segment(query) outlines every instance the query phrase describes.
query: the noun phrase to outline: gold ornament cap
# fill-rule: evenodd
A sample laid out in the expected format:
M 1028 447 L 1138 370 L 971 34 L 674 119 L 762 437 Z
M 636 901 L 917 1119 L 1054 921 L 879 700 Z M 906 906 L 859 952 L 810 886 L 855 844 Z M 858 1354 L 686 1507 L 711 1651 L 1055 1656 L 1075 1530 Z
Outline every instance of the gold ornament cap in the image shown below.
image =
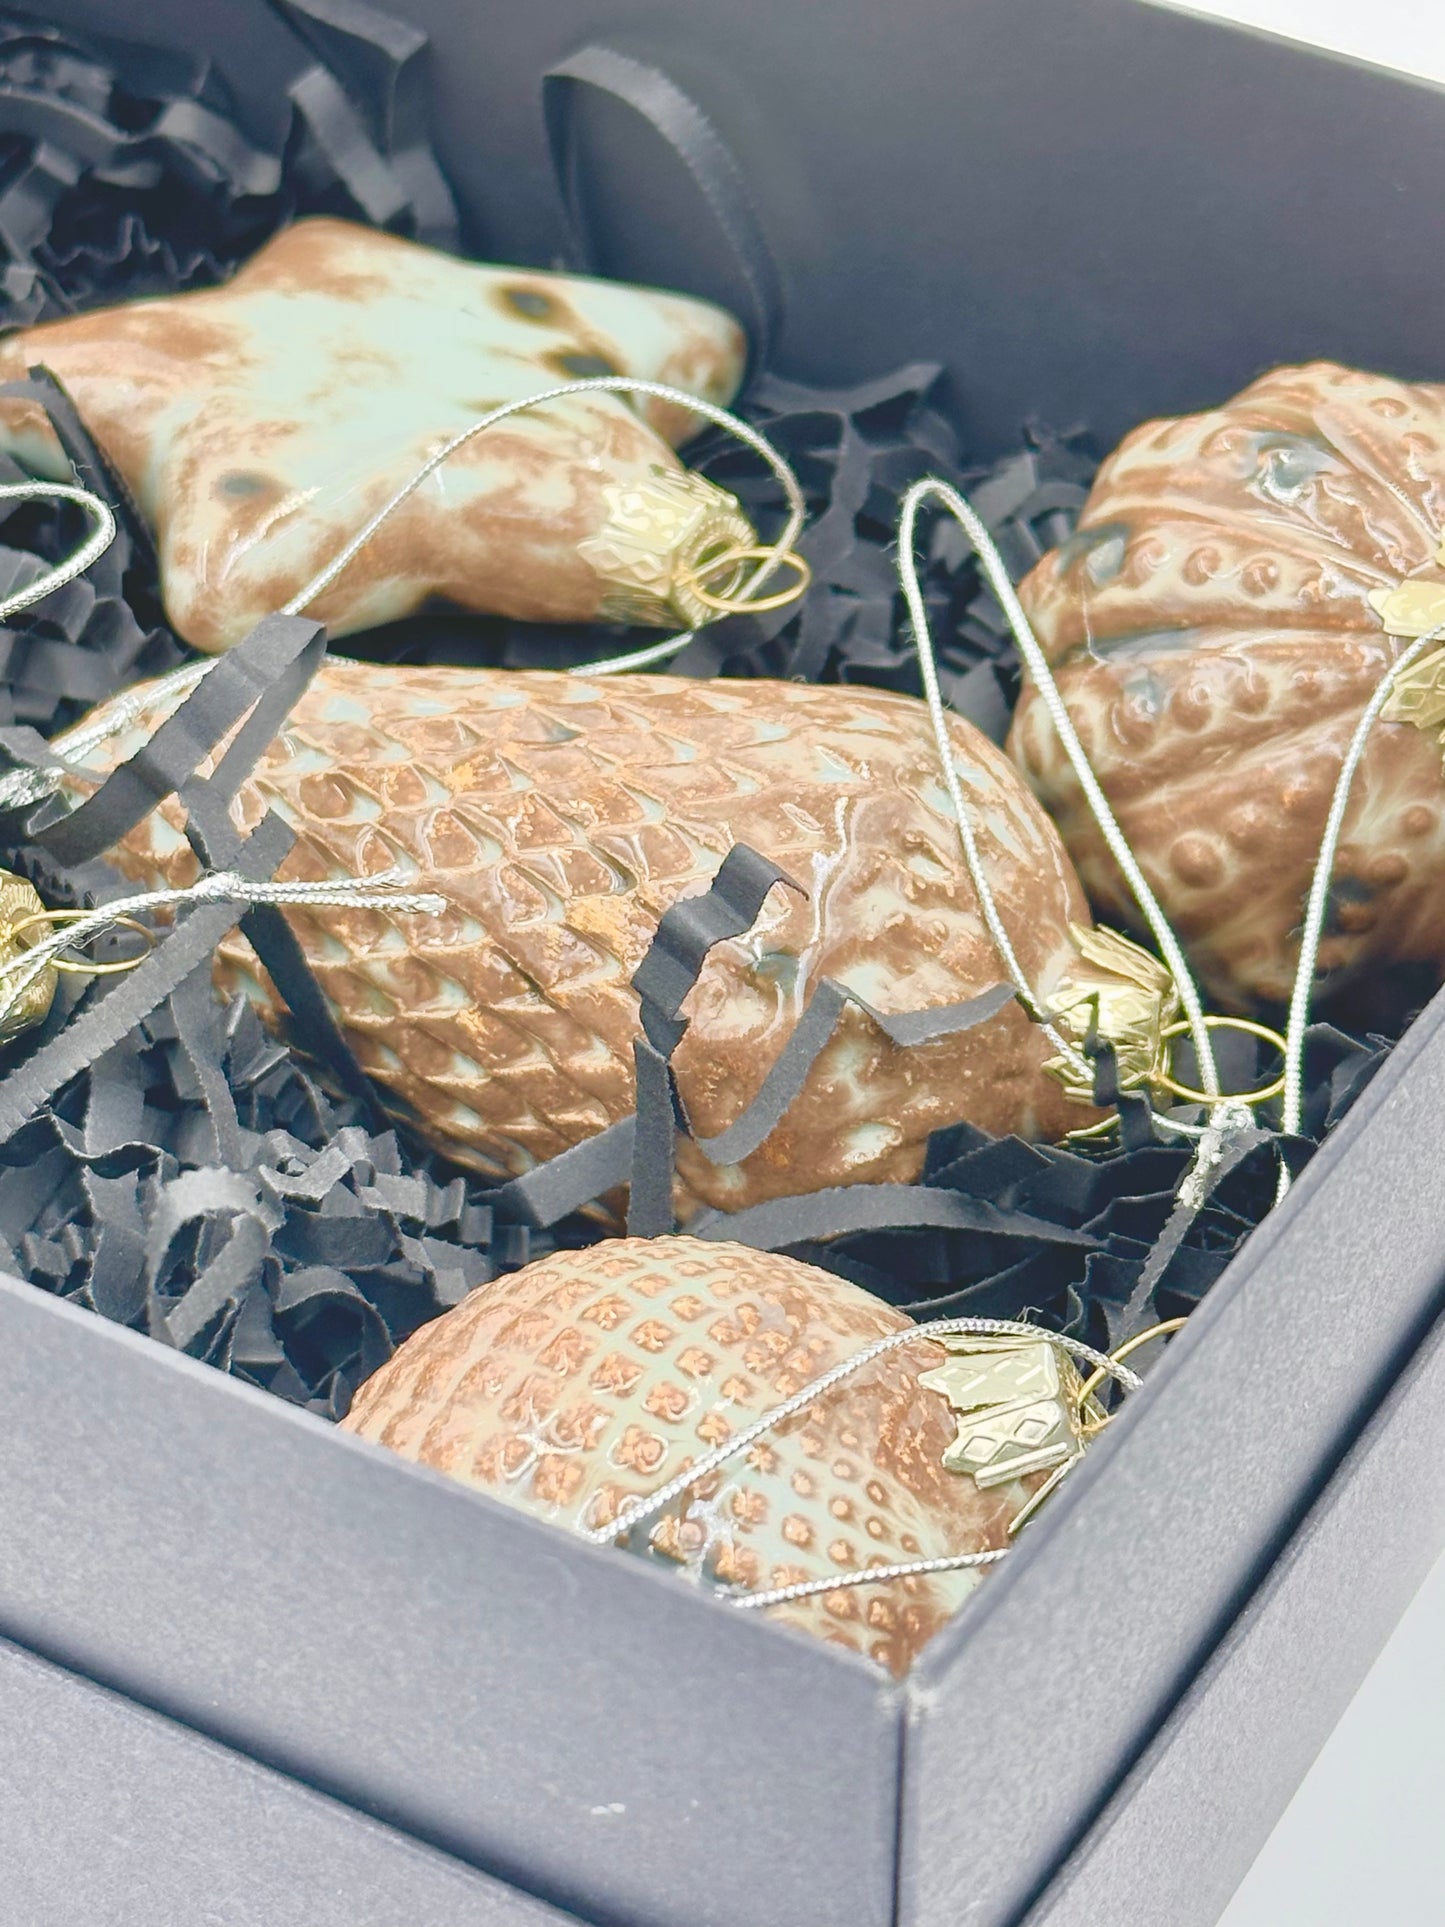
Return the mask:
M 609 585 L 598 613 L 601 620 L 657 626 L 699 627 L 714 618 L 718 610 L 696 592 L 695 579 L 706 576 L 709 566 L 732 552 L 750 550 L 758 536 L 734 496 L 692 471 L 669 471 L 655 465 L 647 482 L 608 486 L 602 491 L 609 513 L 602 531 L 578 544 L 578 552 Z
M 1391 588 L 1378 588 L 1368 593 L 1367 599 L 1378 616 L 1387 635 L 1399 639 L 1420 638 L 1445 623 L 1445 581 L 1418 576 L 1404 579 Z M 1437 570 L 1445 567 L 1445 540 L 1441 540 L 1432 560 Z
M 950 1355 L 947 1363 L 919 1376 L 920 1385 L 944 1394 L 959 1421 L 958 1434 L 942 1460 L 948 1470 L 967 1473 L 983 1491 L 1042 1469 L 1055 1468 L 1079 1455 L 1083 1448 L 1079 1398 L 1082 1382 L 1070 1356 L 1043 1331 L 1036 1340 L 946 1337 L 941 1341 Z
M 1423 731 L 1441 731 L 1441 741 L 1445 745 L 1445 645 L 1429 651 L 1398 676 L 1380 714 L 1385 722 L 1411 723 Z
M 919 1375 L 918 1385 L 945 1397 L 955 1416 L 958 1434 L 942 1456 L 944 1469 L 970 1477 L 981 1492 L 1040 1471 L 1050 1473 L 1009 1522 L 1010 1539 L 1028 1522 L 1086 1451 L 1085 1418 L 1097 1409 L 1084 1399 L 1084 1386 L 1070 1353 L 1042 1329 L 1036 1337 L 949 1335 L 938 1340 L 949 1355 L 945 1364 Z
M 24 937 L 16 934 L 20 928 L 46 916 L 45 904 L 30 883 L 8 871 L 0 870 L 0 1044 L 6 1044 L 43 1021 L 50 1011 L 58 981 L 57 971 L 49 965 L 13 995 L 7 995 L 10 968 L 21 961 L 29 947 Z
M 1082 1042 L 1093 1031 L 1115 1049 L 1120 1088 L 1129 1090 L 1149 1085 L 1169 1069 L 1168 1031 L 1180 1012 L 1178 995 L 1169 972 L 1157 959 L 1122 935 L 1103 927 L 1087 929 L 1071 922 L 1069 929 L 1080 958 L 1050 999 L 1052 1016 L 1059 1027 Z M 1051 1060 L 1044 1068 L 1063 1083 L 1070 1098 L 1092 1105 L 1093 1090 L 1078 1081 L 1077 1073 L 1062 1056 Z

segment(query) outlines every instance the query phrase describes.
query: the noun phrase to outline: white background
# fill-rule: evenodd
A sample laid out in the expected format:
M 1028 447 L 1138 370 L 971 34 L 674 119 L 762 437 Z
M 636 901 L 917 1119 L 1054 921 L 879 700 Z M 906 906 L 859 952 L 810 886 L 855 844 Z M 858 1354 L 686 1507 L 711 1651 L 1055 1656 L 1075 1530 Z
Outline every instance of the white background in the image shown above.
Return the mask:
M 1415 1601 L 1239 1890 L 1219 1927 L 1445 1927 L 1445 1563 L 1443 1559 Z M 1445 82 L 1445 0 L 1195 0 L 1189 11 L 1213 14 Z M 1118 1923 L 1113 1927 L 1171 1927 L 1167 1922 Z M 1445 380 L 1445 320 L 1443 316 L 1441 378 Z
M 1192 0 L 1187 10 L 1240 22 L 1344 52 L 1378 64 L 1389 65 L 1445 83 L 1445 0 Z M 1445 1908 L 1437 1919 L 1445 1920 Z

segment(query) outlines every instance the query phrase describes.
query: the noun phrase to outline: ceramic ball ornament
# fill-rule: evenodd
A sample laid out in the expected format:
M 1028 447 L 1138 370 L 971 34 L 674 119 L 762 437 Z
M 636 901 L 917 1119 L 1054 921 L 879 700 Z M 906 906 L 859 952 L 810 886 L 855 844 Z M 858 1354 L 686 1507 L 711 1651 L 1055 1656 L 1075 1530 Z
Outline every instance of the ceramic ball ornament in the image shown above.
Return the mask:
M 1336 782 L 1357 723 L 1394 659 L 1445 616 L 1445 386 L 1407 383 L 1327 363 L 1270 371 L 1221 408 L 1136 429 L 1101 468 L 1075 535 L 1034 569 L 1019 591 L 1090 760 L 1140 864 L 1216 1001 L 1233 1010 L 1288 1001 L 1298 958 L 1300 923 Z M 1408 963 L 1445 975 L 1445 797 L 1439 735 L 1445 712 L 1436 652 L 1405 678 L 1365 744 L 1334 868 L 1330 919 L 1319 955 L 1322 991 Z M 1057 822 L 1097 912 L 1127 921 L 1135 915 L 1129 891 L 1108 855 L 1037 689 L 1025 686 L 1008 749 Z
M 924 704 L 856 687 L 366 664 L 326 660 L 236 798 L 232 815 L 248 830 L 273 807 L 297 833 L 278 878 L 319 882 L 397 868 L 448 905 L 433 919 L 337 907 L 286 912 L 359 1060 L 391 1104 L 439 1148 L 498 1180 L 522 1173 L 631 1113 L 640 1006 L 630 981 L 671 905 L 706 890 L 731 847 L 745 842 L 801 887 L 773 887 L 751 932 L 714 948 L 682 1010 L 690 1024 L 672 1062 L 696 1134 L 715 1137 L 742 1115 L 825 977 L 891 1016 L 978 998 L 1007 979 L 966 867 Z M 691 1143 L 679 1147 L 680 1207 L 740 1208 L 766 1198 L 856 1182 L 916 1179 L 930 1132 L 965 1119 L 994 1132 L 1053 1139 L 1097 1116 L 1049 1070 L 1057 1045 L 1015 1000 L 976 1026 L 914 1046 L 897 1045 L 863 1009 L 848 1005 L 796 1098 L 763 1145 L 735 1164 L 712 1165 Z M 1095 1001 L 1159 1022 L 1169 979 L 1127 944 L 1102 945 L 1056 831 L 1005 757 L 962 718 L 951 722 L 953 750 L 1001 917 L 1036 998 L 1086 1033 Z M 112 858 L 140 888 L 189 886 L 198 872 L 174 798 L 134 830 Z M 241 937 L 222 943 L 217 978 L 275 1014 L 275 996 Z M 166 689 L 103 752 L 110 767 L 139 749 L 177 699 Z
M 335 218 L 311 218 L 280 231 L 224 286 L 89 312 L 9 335 L 0 345 L 0 381 L 18 381 L 39 364 L 59 379 L 155 533 L 166 612 L 178 633 L 201 650 L 222 651 L 296 596 L 434 452 L 490 410 L 575 380 L 610 374 L 657 381 L 721 406 L 742 379 L 746 341 L 733 317 L 703 301 L 582 277 L 476 264 Z M 687 583 L 703 559 L 756 540 L 734 498 L 684 469 L 672 449 L 701 425 L 684 407 L 599 390 L 566 396 L 502 421 L 457 450 L 394 514 L 342 576 L 307 606 L 337 636 L 405 616 L 436 595 L 472 610 L 558 622 L 604 620 L 690 626 L 709 614 Z M 0 395 L 0 447 L 39 474 L 69 480 L 72 470 L 39 403 Z
M 911 1329 L 909 1319 L 845 1280 L 787 1257 L 688 1238 L 626 1238 L 555 1254 L 482 1288 L 415 1334 L 359 1390 L 343 1427 L 552 1524 L 600 1536 L 630 1507 L 871 1341 Z M 1077 1378 L 1067 1357 L 1042 1334 L 1032 1343 L 967 1346 L 957 1391 L 944 1346 L 926 1338 L 889 1349 L 693 1484 L 622 1539 L 628 1550 L 732 1591 L 751 1592 L 856 1574 L 867 1567 L 1006 1549 L 1010 1526 L 1066 1458 L 1077 1455 Z M 763 1608 L 788 1624 L 858 1651 L 899 1675 L 983 1578 L 978 1566 L 826 1591 Z

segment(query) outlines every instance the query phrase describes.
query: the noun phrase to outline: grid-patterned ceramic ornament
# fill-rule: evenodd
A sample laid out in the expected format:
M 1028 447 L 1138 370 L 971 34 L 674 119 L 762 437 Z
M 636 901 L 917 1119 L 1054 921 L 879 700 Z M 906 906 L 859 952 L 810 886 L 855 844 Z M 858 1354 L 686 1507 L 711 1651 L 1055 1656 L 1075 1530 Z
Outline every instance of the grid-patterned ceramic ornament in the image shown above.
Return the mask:
M 415 1333 L 359 1391 L 345 1427 L 552 1523 L 583 1531 L 600 1528 L 758 1417 L 879 1337 L 908 1329 L 908 1319 L 847 1281 L 784 1256 L 686 1238 L 614 1240 L 548 1257 L 473 1293 L 458 1307 Z M 628 1548 L 736 1590 L 755 1591 L 892 1564 L 1006 1547 L 1009 1526 L 1041 1479 L 1037 1471 L 987 1484 L 945 1465 L 958 1425 L 948 1399 L 921 1381 L 945 1356 L 938 1344 L 923 1340 L 888 1351 L 775 1427 L 628 1536 Z M 765 1609 L 791 1624 L 854 1649 L 900 1673 L 982 1578 L 975 1568 L 839 1589 Z

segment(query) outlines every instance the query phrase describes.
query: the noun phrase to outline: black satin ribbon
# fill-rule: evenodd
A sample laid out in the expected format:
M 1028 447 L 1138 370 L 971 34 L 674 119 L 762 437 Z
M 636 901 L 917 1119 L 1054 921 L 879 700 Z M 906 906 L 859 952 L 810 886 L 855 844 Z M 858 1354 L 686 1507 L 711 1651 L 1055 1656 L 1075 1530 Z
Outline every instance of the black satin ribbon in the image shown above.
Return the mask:
M 649 123 L 677 155 L 702 194 L 729 245 L 745 290 L 754 368 L 767 367 L 781 327 L 783 308 L 782 281 L 739 165 L 726 142 L 700 107 L 658 68 L 598 44 L 588 44 L 549 70 L 542 82 L 543 115 L 553 167 L 559 187 L 573 260 L 583 271 L 595 271 L 593 251 L 580 201 L 571 96 L 578 87 L 590 87 L 624 103 Z

